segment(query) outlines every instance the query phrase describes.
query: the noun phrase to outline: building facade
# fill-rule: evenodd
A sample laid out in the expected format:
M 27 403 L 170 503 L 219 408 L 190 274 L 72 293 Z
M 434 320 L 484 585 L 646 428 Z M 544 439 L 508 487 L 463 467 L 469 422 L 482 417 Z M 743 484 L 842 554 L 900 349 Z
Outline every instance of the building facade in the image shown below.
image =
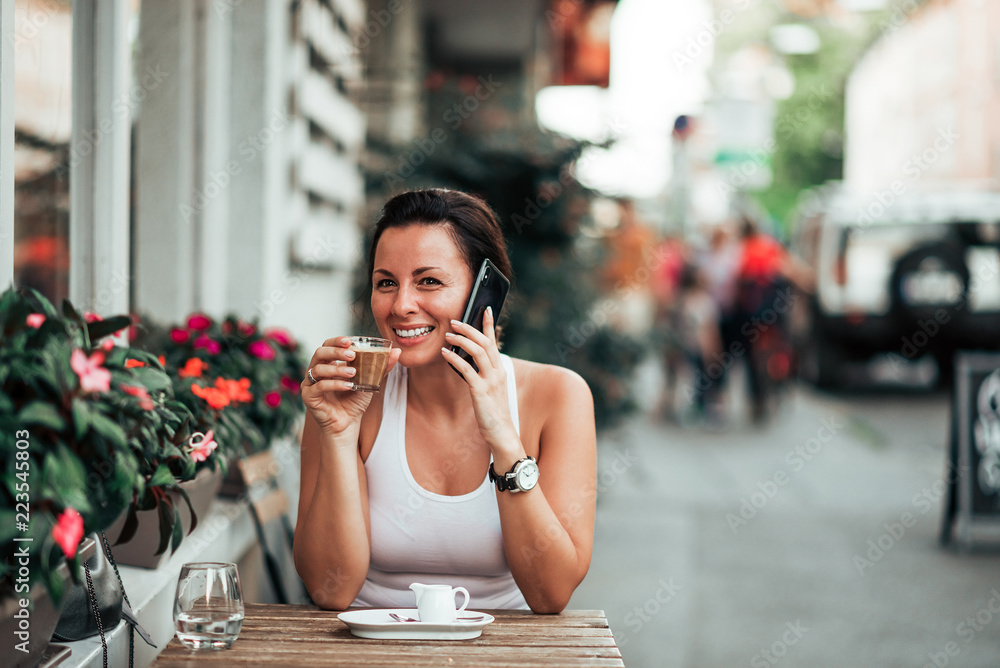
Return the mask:
M 883 33 L 854 69 L 847 86 L 846 113 L 845 184 L 862 192 L 890 188 L 893 184 L 911 187 L 939 182 L 977 184 L 995 188 L 1000 177 L 1000 128 L 995 121 L 1000 115 L 1000 3 L 971 0 L 931 0 L 925 3 L 906 3 L 878 25 Z

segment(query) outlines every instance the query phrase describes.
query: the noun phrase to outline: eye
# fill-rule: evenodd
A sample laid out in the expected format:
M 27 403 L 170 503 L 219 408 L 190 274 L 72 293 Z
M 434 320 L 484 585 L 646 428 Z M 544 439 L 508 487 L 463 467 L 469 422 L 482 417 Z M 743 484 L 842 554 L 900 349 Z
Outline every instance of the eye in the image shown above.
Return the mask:
M 442 282 L 435 278 L 431 277 L 426 277 L 421 280 L 421 284 L 428 285 L 436 286 L 438 285 L 442 285 Z
M 389 288 L 393 286 L 393 280 L 386 278 L 378 280 L 375 284 L 375 288 L 380 290 Z

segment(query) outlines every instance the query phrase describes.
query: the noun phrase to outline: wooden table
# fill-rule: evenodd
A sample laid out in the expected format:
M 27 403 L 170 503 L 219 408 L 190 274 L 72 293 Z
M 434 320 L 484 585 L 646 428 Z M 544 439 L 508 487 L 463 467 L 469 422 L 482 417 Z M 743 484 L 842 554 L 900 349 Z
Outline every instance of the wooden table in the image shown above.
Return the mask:
M 240 636 L 230 650 L 186 650 L 174 636 L 153 665 L 158 668 L 271 665 L 278 666 L 455 666 L 530 668 L 535 666 L 592 667 L 623 667 L 624 663 L 603 611 L 566 611 L 558 615 L 535 615 L 526 611 L 487 611 L 496 618 L 477 639 L 457 641 L 370 640 L 354 637 L 335 612 L 322 610 L 315 606 L 246 604 L 246 615 Z

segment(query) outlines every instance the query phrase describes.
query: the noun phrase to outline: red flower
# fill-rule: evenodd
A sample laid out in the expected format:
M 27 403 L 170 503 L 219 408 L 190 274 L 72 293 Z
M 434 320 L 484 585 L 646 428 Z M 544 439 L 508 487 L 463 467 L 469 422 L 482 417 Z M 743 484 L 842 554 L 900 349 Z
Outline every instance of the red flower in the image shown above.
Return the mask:
M 90 323 L 99 322 L 103 320 L 103 317 L 96 313 L 89 311 L 85 311 L 83 315 L 85 322 Z
M 288 376 L 282 376 L 280 383 L 282 388 L 287 391 L 294 393 L 297 393 L 300 389 L 300 384 L 294 379 Z
M 202 387 L 196 384 L 192 384 L 191 389 L 192 393 L 206 401 L 214 409 L 219 410 L 229 405 L 230 401 L 228 392 L 215 387 Z
M 265 401 L 267 405 L 273 408 L 277 407 L 281 404 L 282 398 L 279 392 L 272 391 L 265 395 Z
M 274 359 L 276 355 L 275 351 L 270 344 L 263 340 L 258 340 L 249 344 L 248 349 L 249 353 L 258 358 L 264 360 L 269 361 Z
M 253 336 L 257 332 L 257 328 L 252 324 L 241 319 L 237 320 L 237 332 L 241 335 L 245 337 Z
M 201 348 L 206 350 L 210 355 L 217 355 L 221 350 L 220 343 L 212 339 L 205 334 L 201 334 L 194 342 L 194 347 L 197 349 Z
M 139 397 L 139 406 L 145 410 L 153 410 L 155 406 L 146 389 L 146 388 L 139 386 L 131 386 L 122 384 L 121 387 L 124 392 L 132 396 Z
M 192 448 L 191 455 L 195 461 L 202 462 L 206 460 L 211 453 L 216 449 L 218 445 L 214 438 L 214 430 L 210 430 L 207 434 L 202 434 L 201 432 L 197 432 L 190 437 L 189 444 Z M 200 440 L 196 441 L 199 436 Z
M 70 362 L 72 370 L 79 376 L 81 389 L 85 392 L 106 392 L 110 389 L 111 372 L 102 366 L 105 358 L 104 353 L 99 351 L 89 357 L 80 349 L 76 349 L 72 352 Z
M 195 331 L 201 331 L 209 328 L 213 321 L 206 315 L 202 313 L 195 313 L 190 316 L 187 323 L 188 329 Z
M 270 339 L 279 345 L 287 349 L 291 350 L 295 348 L 296 344 L 295 340 L 287 330 L 276 328 L 272 328 L 264 331 L 264 336 Z
M 71 559 L 75 556 L 84 532 L 84 524 L 82 516 L 74 509 L 68 506 L 59 516 L 51 531 L 51 536 L 62 550 L 66 557 Z
M 183 344 L 188 342 L 190 338 L 190 332 L 184 329 L 177 328 L 173 328 L 170 333 L 170 337 L 173 342 L 179 344 Z
M 192 357 L 188 359 L 184 366 L 178 370 L 178 375 L 183 378 L 186 377 L 201 377 L 203 372 L 209 365 L 199 358 Z
M 36 313 L 32 313 L 27 316 L 26 320 L 26 324 L 31 327 L 36 329 L 40 327 L 46 321 L 46 316 L 42 314 Z
M 239 380 L 231 380 L 220 377 L 215 380 L 215 388 L 221 391 L 225 392 L 231 402 L 248 402 L 253 401 L 253 396 L 249 391 L 251 381 L 247 378 L 242 378 Z
M 125 368 L 139 368 L 147 366 L 144 362 L 134 359 L 128 358 L 125 362 Z

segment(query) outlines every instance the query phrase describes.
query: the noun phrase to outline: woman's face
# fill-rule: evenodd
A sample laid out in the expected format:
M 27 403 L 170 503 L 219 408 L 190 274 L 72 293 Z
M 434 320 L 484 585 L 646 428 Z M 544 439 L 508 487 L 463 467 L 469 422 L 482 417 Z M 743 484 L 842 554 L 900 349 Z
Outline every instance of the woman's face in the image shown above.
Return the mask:
M 382 336 L 392 341 L 394 346 L 403 349 L 399 362 L 408 368 L 442 361 L 441 348 L 446 346 L 445 333 L 451 331 L 450 320 L 461 318 L 470 292 L 473 278 L 446 225 L 414 224 L 387 229 L 380 238 L 376 249 L 372 281 L 373 289 L 371 301 L 372 312 Z

